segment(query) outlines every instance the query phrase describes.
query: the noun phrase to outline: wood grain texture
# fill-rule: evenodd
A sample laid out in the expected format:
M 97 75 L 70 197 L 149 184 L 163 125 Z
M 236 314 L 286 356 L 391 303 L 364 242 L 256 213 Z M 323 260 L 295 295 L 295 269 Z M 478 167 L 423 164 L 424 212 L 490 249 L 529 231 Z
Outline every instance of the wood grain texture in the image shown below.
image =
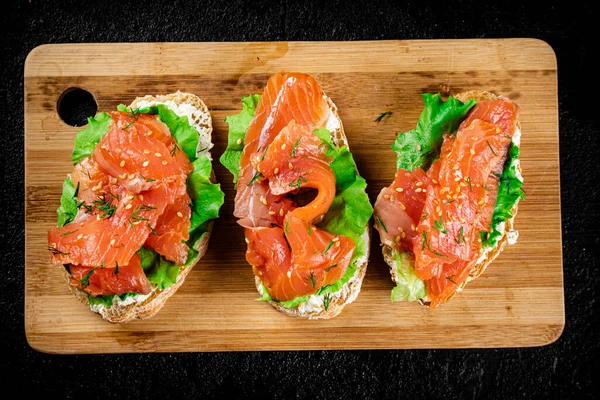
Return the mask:
M 26 209 L 25 326 L 27 338 L 32 348 L 48 353 L 95 353 L 254 350 L 497 347 L 538 346 L 556 341 L 564 327 L 564 310 L 561 235 L 556 55 L 546 43 L 532 39 L 352 42 L 191 43 L 99 44 L 44 45 L 33 50 L 25 63 L 25 205 Z M 251 267 L 245 262 L 243 232 L 232 216 L 234 192 L 230 174 L 217 162 L 213 165 L 226 197 L 207 252 L 180 289 L 154 318 L 120 326 L 109 324 L 80 304 L 70 293 L 61 277 L 61 266 L 49 264 L 46 231 L 54 225 L 64 176 L 71 171 L 70 155 L 76 130 L 62 122 L 56 111 L 57 100 L 67 88 L 82 87 L 94 94 L 100 110 L 109 110 L 140 95 L 188 91 L 201 96 L 213 114 L 213 158 L 218 159 L 227 144 L 227 128 L 223 117 L 240 111 L 240 96 L 260 92 L 268 77 L 282 69 L 312 73 L 338 107 L 358 168 L 367 181 L 369 197 L 374 201 L 380 189 L 393 181 L 395 156 L 390 147 L 397 132 L 412 129 L 422 109 L 421 92 L 455 93 L 473 89 L 485 89 L 509 96 L 521 106 L 522 138 L 521 157 L 527 200 L 520 203 L 516 226 L 520 233 L 518 244 L 507 248 L 493 264 L 463 292 L 434 312 L 414 304 L 389 302 L 393 285 L 381 254 L 377 234 L 373 235 L 371 260 L 360 295 L 339 317 L 328 321 L 309 321 L 287 317 L 262 302 L 257 302 Z M 393 114 L 376 124 L 375 117 L 389 109 Z

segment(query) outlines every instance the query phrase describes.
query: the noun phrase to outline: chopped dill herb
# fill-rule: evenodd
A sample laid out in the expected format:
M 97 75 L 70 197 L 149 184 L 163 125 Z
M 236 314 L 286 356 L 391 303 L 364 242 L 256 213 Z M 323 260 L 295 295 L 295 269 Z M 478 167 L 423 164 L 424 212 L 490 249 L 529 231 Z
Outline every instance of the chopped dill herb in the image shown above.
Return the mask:
M 385 117 L 392 114 L 392 112 L 388 110 L 380 114 L 375 120 L 375 122 L 379 122 Z

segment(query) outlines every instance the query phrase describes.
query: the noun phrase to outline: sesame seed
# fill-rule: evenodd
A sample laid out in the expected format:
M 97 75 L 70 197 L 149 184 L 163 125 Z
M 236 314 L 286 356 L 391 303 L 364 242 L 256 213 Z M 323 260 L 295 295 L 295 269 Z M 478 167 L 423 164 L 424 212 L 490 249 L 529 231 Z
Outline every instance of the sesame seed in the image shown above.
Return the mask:
M 257 164 L 256 167 L 255 167 L 258 172 L 261 172 L 261 168 L 260 164 Z
M 284 214 L 284 209 L 282 208 L 280 208 L 279 213 L 280 216 L 283 216 Z
M 152 135 L 152 131 L 149 131 L 147 134 L 147 136 L 151 136 Z
M 134 195 L 130 195 L 128 196 L 127 197 L 128 200 L 132 200 L 136 197 Z
M 148 154 L 150 154 L 150 151 L 146 149 L 142 151 L 144 152 L 143 153 L 147 155 Z
M 436 207 L 436 212 L 439 213 L 441 212 L 441 207 L 439 206 Z
M 335 241 L 335 246 L 338 247 L 342 246 L 341 245 L 341 242 L 337 241 L 336 243 Z
M 99 214 L 96 215 L 96 220 L 100 220 L 101 218 Z
M 274 215 L 277 213 L 274 211 L 269 211 L 269 213 L 268 211 L 269 215 Z
M 81 221 L 80 226 L 83 226 L 85 224 L 82 222 Z
M 416 201 L 418 200 L 416 196 L 412 195 L 414 196 L 411 196 L 412 199 Z
M 411 230 L 414 231 L 416 230 L 416 228 L 414 224 L 411 224 Z
M 133 225 L 138 225 L 143 221 L 139 220 L 135 222 L 134 221 Z
M 459 185 L 465 187 L 466 187 L 466 183 L 464 182 L 460 182 Z
M 483 200 L 481 200 L 476 204 L 481 205 L 485 204 L 485 200 L 481 199 Z
M 124 172 L 123 174 L 118 176 L 119 179 L 125 179 L 127 176 L 126 172 L 125 174 Z
M 403 188 L 399 187 L 398 186 L 395 190 L 398 192 L 403 192 Z
M 438 181 L 436 179 L 432 179 L 432 181 L 434 184 L 438 184 Z
M 422 148 L 418 143 L 416 146 L 419 151 L 423 150 L 422 149 Z
M 472 136 L 471 138 L 474 142 L 475 140 L 476 142 L 477 138 L 476 136 Z
M 476 187 L 480 187 L 481 185 L 478 183 L 475 184 Z
M 115 244 L 115 239 L 111 239 L 110 244 L 111 246 Z
M 54 242 L 52 243 L 52 247 L 56 248 L 57 244 L 58 243 Z
M 248 245 L 249 243 L 249 242 L 248 238 L 245 238 L 245 241 Z
M 144 201 L 142 200 L 144 200 L 144 196 L 140 194 L 139 196 L 140 200 Z
M 423 182 L 418 182 L 417 181 L 416 186 L 419 187 L 423 186 Z
M 135 178 L 135 173 L 134 175 L 133 173 L 129 175 L 128 178 L 129 179 L 131 180 Z
M 402 232 L 401 236 L 402 238 L 406 238 L 407 235 L 406 232 Z
M 414 191 L 416 192 L 420 192 L 424 189 L 418 188 Z
M 399 242 L 401 238 L 401 236 L 397 236 L 395 239 L 396 242 Z
M 339 241 L 339 237 L 335 237 L 331 240 L 334 242 L 335 242 Z
M 261 196 L 260 199 L 261 203 L 264 203 L 262 204 L 267 205 L 267 201 L 265 197 Z
M 163 160 L 162 163 L 162 165 L 166 165 L 169 163 L 165 160 Z
M 124 159 L 123 161 L 122 159 L 119 165 L 121 166 L 119 167 L 124 167 L 125 163 Z
M 125 208 L 127 210 L 132 208 L 132 204 L 130 203 L 126 205 Z
M 390 195 L 386 195 L 388 194 L 384 195 L 385 200 L 386 199 L 390 199 Z
M 454 165 L 452 169 L 454 170 L 458 170 L 459 168 L 459 166 L 458 165 Z
M 500 133 L 500 131 L 501 131 L 499 127 L 496 127 L 496 131 L 495 129 L 496 133 Z
M 143 167 L 147 167 L 149 165 L 149 161 L 145 161 L 142 165 Z
M 402 227 L 399 227 L 397 228 L 399 232 L 403 232 L 404 231 Z
M 106 145 L 102 145 L 101 148 L 107 151 L 109 151 L 109 149 Z
M 283 143 L 281 147 L 281 150 L 284 150 L 286 147 L 286 143 Z
M 78 240 L 82 238 L 83 238 L 83 234 L 79 234 L 77 237 Z
M 474 148 L 473 150 L 471 147 L 470 152 L 470 154 L 473 155 L 475 154 Z
M 290 278 L 291 278 L 291 271 L 288 270 L 287 273 L 287 277 Z
M 274 170 L 274 174 L 277 174 L 279 172 L 279 168 L 276 167 Z
M 157 157 L 162 157 L 162 154 L 158 152 L 156 152 L 153 154 Z
M 466 221 L 464 218 L 460 217 L 459 216 L 459 220 L 461 223 L 465 223 Z
M 395 200 L 394 196 L 390 196 L 390 201 L 393 201 L 391 202 L 395 201 Z
M 289 162 L 288 165 L 289 169 L 293 169 L 293 166 L 291 162 Z
M 243 144 L 242 143 L 242 139 L 240 138 L 235 142 L 239 145 Z
M 445 187 L 441 189 L 439 193 L 442 194 L 450 190 L 449 187 Z
M 404 210 L 406 210 L 406 206 L 402 203 L 400 202 L 399 204 L 401 209 Z
M 453 180 L 456 182 L 458 182 L 460 179 L 460 177 L 457 177 Z

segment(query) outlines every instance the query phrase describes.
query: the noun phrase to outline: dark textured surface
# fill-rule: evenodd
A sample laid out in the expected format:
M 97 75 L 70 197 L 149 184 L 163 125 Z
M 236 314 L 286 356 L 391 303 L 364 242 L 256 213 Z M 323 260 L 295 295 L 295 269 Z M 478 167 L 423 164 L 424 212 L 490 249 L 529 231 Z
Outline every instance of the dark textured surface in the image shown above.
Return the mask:
M 600 149 L 600 114 L 594 100 L 600 64 L 598 49 L 597 12 L 572 2 L 507 5 L 485 5 L 480 2 L 461 0 L 433 6 L 414 1 L 401 5 L 383 1 L 351 5 L 336 1 L 308 3 L 290 1 L 270 2 L 176 2 L 94 3 L 84 1 L 54 2 L 37 0 L 13 1 L 0 13 L 1 49 L 0 101 L 2 142 L 0 205 L 3 216 L 0 235 L 3 282 L 0 298 L 1 349 L 0 364 L 4 390 L 12 386 L 22 392 L 41 391 L 67 398 L 219 397 L 231 393 L 234 397 L 287 398 L 457 398 L 592 398 L 599 387 L 599 324 L 597 298 L 600 279 L 600 169 L 596 166 Z M 158 354 L 55 356 L 38 353 L 28 346 L 24 331 L 24 251 L 23 64 L 28 52 L 39 44 L 75 42 L 333 40 L 461 38 L 534 37 L 547 41 L 554 49 L 558 58 L 562 201 L 566 324 L 563 335 L 553 344 L 539 348 L 468 350 L 370 351 Z

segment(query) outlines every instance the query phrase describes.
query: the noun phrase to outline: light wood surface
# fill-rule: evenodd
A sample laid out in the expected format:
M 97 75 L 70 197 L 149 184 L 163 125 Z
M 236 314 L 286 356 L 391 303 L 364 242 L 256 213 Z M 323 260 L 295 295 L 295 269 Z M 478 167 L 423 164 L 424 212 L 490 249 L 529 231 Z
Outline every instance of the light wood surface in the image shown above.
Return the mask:
M 33 348 L 48 353 L 95 353 L 254 350 L 504 347 L 542 346 L 558 339 L 564 327 L 564 299 L 562 270 L 556 57 L 547 43 L 532 39 L 504 39 L 500 40 L 449 40 L 350 42 L 194 43 L 98 44 L 45 45 L 32 50 L 25 64 L 25 206 L 26 210 L 25 325 L 27 339 Z M 521 157 L 527 200 L 520 203 L 516 226 L 520 233 L 518 244 L 508 247 L 490 267 L 462 293 L 433 312 L 414 303 L 390 303 L 392 282 L 381 254 L 377 233 L 373 235 L 371 259 L 360 295 L 339 317 L 326 321 L 307 321 L 284 316 L 263 302 L 257 302 L 251 267 L 245 262 L 243 233 L 232 215 L 234 193 L 230 174 L 216 161 L 214 170 L 227 196 L 207 252 L 180 289 L 154 318 L 121 325 L 110 325 L 73 298 L 62 278 L 61 265 L 51 265 L 47 247 L 47 230 L 55 225 L 62 181 L 72 168 L 70 157 L 77 128 L 64 124 L 56 112 L 57 100 L 66 89 L 79 86 L 93 93 L 101 110 L 109 110 L 140 95 L 187 91 L 198 94 L 213 112 L 213 158 L 217 160 L 228 142 L 224 116 L 239 112 L 241 96 L 260 92 L 268 77 L 282 69 L 311 73 L 338 107 L 359 170 L 366 179 L 371 200 L 394 179 L 395 154 L 390 148 L 396 133 L 413 128 L 422 109 L 421 92 L 451 94 L 473 89 L 485 89 L 509 96 L 521 106 L 522 138 Z M 377 124 L 375 118 L 387 109 L 393 113 Z

